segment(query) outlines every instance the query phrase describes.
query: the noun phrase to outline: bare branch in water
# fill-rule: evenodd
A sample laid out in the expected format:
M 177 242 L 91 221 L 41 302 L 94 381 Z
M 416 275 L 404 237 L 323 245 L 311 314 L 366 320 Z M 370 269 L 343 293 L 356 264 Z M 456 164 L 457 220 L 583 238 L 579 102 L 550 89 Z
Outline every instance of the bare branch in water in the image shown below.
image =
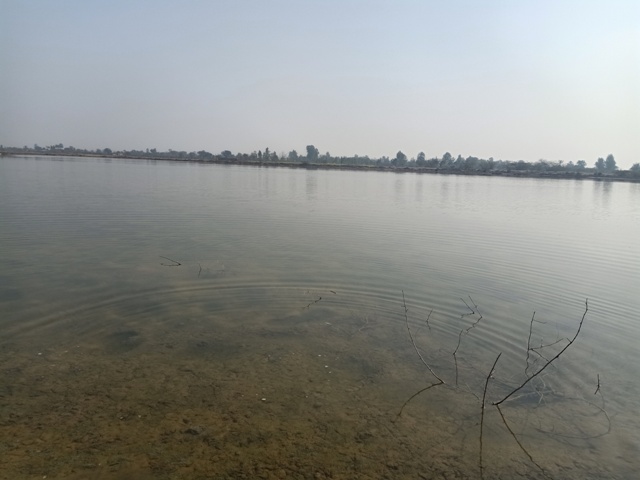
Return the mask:
M 500 405 L 514 394 L 520 390 L 534 378 L 544 371 L 545 369 L 572 345 L 578 336 L 580 332 L 585 318 L 588 311 L 588 298 L 585 302 L 585 310 L 579 324 L 579 326 L 573 338 L 569 340 L 568 344 L 566 345 L 552 358 L 535 373 L 531 376 L 526 379 L 522 384 L 513 390 L 502 399 L 499 401 L 494 403 L 494 405 Z
M 453 353 L 455 372 L 455 386 L 458 387 L 459 372 L 457 359 L 456 352 Z
M 439 382 L 439 383 L 433 385 L 445 384 L 444 380 L 438 376 L 429 364 L 425 361 L 418 348 L 416 344 L 412 333 L 410 329 L 408 318 L 408 309 L 406 305 L 405 294 L 404 296 L 404 291 L 402 291 L 403 303 L 405 320 L 407 329 L 413 346 L 417 354 L 421 361 L 427 368 L 430 372 Z
M 445 383 L 441 381 L 441 382 L 433 384 L 430 385 L 424 388 L 413 394 L 410 398 L 405 401 L 397 415 L 397 418 L 401 416 L 405 407 L 410 403 L 410 401 L 425 391 L 437 386 L 438 386 Z
M 602 392 L 599 375 L 597 373 L 597 387 L 594 395 L 600 394 L 601 402 L 601 406 L 585 399 L 578 399 L 586 402 L 589 405 L 599 410 L 604 416 L 607 422 L 607 430 L 603 432 L 590 435 L 574 435 L 558 433 L 554 431 L 549 431 L 538 428 L 536 429 L 542 433 L 554 436 L 564 438 L 578 439 L 582 440 L 599 438 L 607 435 L 611 432 L 612 424 L 611 420 L 605 408 L 606 406 L 604 396 Z
M 499 405 L 495 405 L 502 419 L 503 423 L 517 444 L 520 448 L 534 465 L 538 468 L 545 477 L 551 479 L 551 478 L 546 472 L 541 465 L 536 462 L 531 455 L 522 444 L 508 424 L 504 415 Z
M 576 398 L 574 400 L 583 401 L 601 412 L 604 416 L 607 422 L 607 430 L 599 433 L 580 435 L 575 435 L 563 433 L 559 433 L 553 430 L 547 430 L 537 427 L 536 430 L 547 435 L 562 438 L 585 440 L 598 438 L 606 436 L 611 432 L 612 424 L 611 419 L 605 409 L 605 401 L 601 390 L 600 394 L 602 402 L 602 406 L 598 405 L 583 398 Z
M 534 323 L 546 323 L 535 319 L 535 311 L 531 317 L 527 345 L 526 363 L 524 371 L 526 378 L 520 385 L 513 389 L 499 401 L 490 403 L 496 407 L 505 427 L 520 449 L 545 478 L 551 478 L 545 469 L 533 457 L 525 447 L 507 421 L 500 405 L 509 399 L 513 400 L 530 395 L 526 393 L 517 394 L 536 377 L 537 386 L 536 391 L 539 396 L 538 405 L 546 400 L 546 394 L 556 394 L 545 382 L 543 372 L 557 360 L 576 340 L 580 333 L 589 309 L 588 300 L 586 298 L 584 312 L 575 333 L 572 338 L 562 337 L 551 343 L 546 344 L 540 339 L 540 346 L 536 347 L 532 346 L 534 331 Z M 496 358 L 485 380 L 482 398 L 475 394 L 467 383 L 461 383 L 481 404 L 478 463 L 480 471 L 480 478 L 484 480 L 485 472 L 483 444 L 484 440 L 484 423 L 487 398 L 488 385 L 494 374 L 498 362 L 501 357 L 502 351 Z M 400 409 L 397 418 L 401 416 L 407 405 L 415 398 L 424 392 L 440 385 L 449 386 L 434 370 L 426 361 L 417 345 L 409 324 L 408 313 L 404 291 L 402 291 L 403 304 L 406 327 L 414 349 L 420 360 L 438 381 L 419 390 L 406 400 Z M 483 317 L 473 299 L 469 296 L 470 304 L 461 299 L 471 313 L 462 314 L 461 318 L 471 315 L 479 316 L 471 325 L 459 331 L 457 344 L 453 354 L 455 369 L 455 385 L 450 387 L 455 391 L 462 391 L 458 385 L 458 359 L 457 355 L 460 351 L 462 337 L 475 328 Z M 602 407 L 585 399 L 581 399 L 600 411 L 607 421 L 607 430 L 587 436 L 574 436 L 555 431 L 555 427 L 550 431 L 537 430 L 546 434 L 560 437 L 584 439 L 596 438 L 609 434 L 612 427 L 611 420 L 605 409 L 605 403 L 598 373 L 596 387 L 594 395 L 600 394 L 602 401 Z M 553 350 L 548 353 L 543 349 L 556 345 L 562 342 L 567 342 L 553 349 L 558 352 L 552 356 Z M 535 373 L 531 373 L 539 363 L 545 362 Z M 432 310 L 427 318 L 426 323 L 430 330 L 429 320 Z
M 465 304 L 470 311 L 470 313 L 467 313 L 460 316 L 462 317 L 469 315 L 472 315 L 476 313 L 467 303 L 462 297 L 460 297 L 461 301 Z
M 429 320 L 431 316 L 432 312 L 433 314 L 433 310 L 432 308 L 428 315 L 426 320 L 426 324 L 428 328 L 429 331 L 431 331 L 431 326 L 430 328 Z
M 530 324 L 529 334 L 527 342 L 527 353 L 525 370 L 525 374 L 528 378 L 529 361 L 531 350 L 531 340 L 533 329 L 533 325 L 535 317 L 535 311 L 534 311 L 531 319 Z
M 165 266 L 171 267 L 183 265 L 181 263 L 167 257 L 164 256 L 160 256 L 158 257 L 171 261 L 169 262 L 173 262 L 173 264 L 160 263 L 160 265 Z
M 536 347 L 531 347 L 531 350 L 534 351 L 540 350 L 557 344 L 563 341 L 569 341 L 569 339 L 565 337 L 563 337 L 549 344 L 545 344 L 541 343 L 540 346 Z
M 475 311 L 474 313 L 477 313 L 479 316 L 479 318 L 476 323 L 482 318 L 483 318 L 482 314 L 480 313 L 478 305 L 474 302 L 471 296 L 470 295 L 468 296 L 472 304 L 474 305 Z
M 456 347 L 453 352 L 453 356 L 455 357 L 458 350 L 460 346 L 461 342 L 462 335 L 466 332 L 465 331 L 464 329 L 461 329 L 458 335 L 458 342 Z
M 480 443 L 479 458 L 480 476 L 482 480 L 484 478 L 483 455 L 483 430 L 484 418 L 486 399 L 486 394 L 490 378 L 491 378 L 502 352 L 500 352 L 496 358 L 493 365 L 486 378 L 482 399 L 481 409 L 480 432 L 479 444 Z
M 408 309 L 406 305 L 406 301 L 404 291 L 402 291 L 403 303 L 405 320 L 407 329 L 413 346 L 416 352 L 422 363 L 426 366 L 429 371 L 438 381 L 438 382 L 430 385 L 420 390 L 411 396 L 403 405 L 398 414 L 398 418 L 402 413 L 406 406 L 411 400 L 425 391 L 437 386 L 445 384 L 444 380 L 436 374 L 429 364 L 425 361 L 416 344 L 412 333 L 409 325 L 408 316 Z M 430 312 L 429 316 L 432 314 Z
M 322 299 L 321 295 L 319 298 L 314 301 L 309 303 L 309 304 L 304 307 L 303 306 L 303 311 L 306 307 L 306 309 L 310 308 L 310 306 L 315 304 L 322 300 Z
M 456 382 L 455 380 L 456 387 L 458 384 L 458 370 L 457 357 L 456 355 L 460 347 L 461 343 L 462 336 L 467 334 L 474 328 L 478 325 L 480 321 L 483 317 L 481 313 L 477 310 L 477 306 L 471 297 L 469 295 L 469 299 L 476 309 L 475 311 L 469 307 L 469 306 L 462 297 L 461 299 L 472 312 L 471 314 L 465 314 L 461 315 L 461 319 L 468 315 L 473 315 L 477 314 L 478 318 L 471 325 L 465 329 L 461 329 L 458 335 L 458 342 L 453 352 L 454 361 L 455 367 L 455 374 Z

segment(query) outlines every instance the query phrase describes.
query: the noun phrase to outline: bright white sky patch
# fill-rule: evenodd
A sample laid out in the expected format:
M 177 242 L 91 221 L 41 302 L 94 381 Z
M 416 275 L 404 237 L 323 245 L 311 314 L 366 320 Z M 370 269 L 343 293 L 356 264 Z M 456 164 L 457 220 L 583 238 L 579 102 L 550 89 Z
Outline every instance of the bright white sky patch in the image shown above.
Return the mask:
M 586 161 L 590 164 L 612 152 L 623 169 L 640 160 L 640 2 L 634 0 L 592 1 L 319 1 L 301 0 L 155 1 L 115 2 L 0 0 L 0 144 L 15 146 L 62 143 L 82 148 L 206 150 L 216 153 L 226 149 L 248 153 L 267 147 L 276 152 L 303 151 L 308 143 L 334 155 L 394 156 L 401 148 L 410 158 L 423 150 L 428 157 L 450 153 L 504 159 Z

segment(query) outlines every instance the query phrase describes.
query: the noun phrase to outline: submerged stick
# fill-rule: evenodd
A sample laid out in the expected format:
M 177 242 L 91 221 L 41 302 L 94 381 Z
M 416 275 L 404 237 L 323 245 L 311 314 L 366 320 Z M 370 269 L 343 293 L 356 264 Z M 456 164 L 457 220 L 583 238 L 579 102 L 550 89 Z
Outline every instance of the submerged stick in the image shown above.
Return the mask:
M 467 334 L 474 328 L 479 324 L 483 317 L 473 299 L 469 296 L 470 299 L 476 310 L 471 309 L 467 303 L 461 297 L 461 299 L 466 306 L 471 310 L 472 314 L 464 314 L 460 317 L 464 317 L 468 315 L 473 315 L 477 314 L 478 318 L 468 327 L 465 329 L 461 329 L 461 330 L 458 336 L 458 343 L 455 350 L 454 349 L 453 355 L 455 356 L 459 348 L 461 343 L 461 339 L 463 334 Z
M 541 465 L 536 462 L 531 455 L 522 444 L 508 424 L 504 415 L 498 404 L 496 407 L 502 419 L 503 423 L 517 444 L 529 459 L 541 472 L 546 478 L 551 478 L 546 472 Z
M 309 303 L 309 304 L 304 307 L 303 306 L 303 311 L 306 307 L 307 310 L 311 305 L 313 305 L 317 303 L 322 300 L 322 299 L 321 295 L 319 298 L 314 301 Z
M 426 324 L 428 328 L 429 331 L 431 331 L 431 326 L 430 328 L 429 320 L 433 311 L 433 309 L 431 309 L 428 315 L 426 320 Z
M 162 266 L 166 266 L 171 267 L 183 265 L 181 263 L 167 257 L 163 256 L 160 256 L 158 257 L 163 258 L 170 261 L 174 263 L 175 264 L 169 264 L 161 263 Z
M 474 305 L 475 309 L 475 314 L 476 312 L 479 316 L 478 322 L 483 317 L 480 311 L 478 306 L 473 300 L 471 296 L 470 295 L 468 296 L 472 304 Z
M 403 290 L 402 292 L 404 311 L 406 325 L 412 344 L 417 354 L 421 361 L 427 368 L 430 372 L 439 382 L 439 383 L 433 385 L 433 386 L 446 383 L 435 372 L 431 367 L 424 359 L 419 350 L 416 344 L 412 333 L 409 326 L 408 315 L 408 309 L 406 305 L 405 295 Z
M 486 378 L 483 394 L 481 408 L 480 433 L 479 444 L 480 442 L 479 457 L 480 477 L 484 479 L 483 454 L 483 430 L 484 418 L 486 399 L 486 395 L 489 381 L 494 371 L 498 361 L 502 353 L 501 351 L 496 358 L 491 369 L 488 374 Z
M 541 343 L 540 346 L 536 347 L 531 347 L 530 350 L 535 351 L 537 354 L 537 350 L 541 350 L 557 344 L 567 339 L 563 337 L 564 338 L 560 338 L 552 343 L 546 344 Z
M 461 342 L 462 335 L 466 332 L 465 331 L 464 329 L 461 329 L 458 335 L 458 342 L 456 347 L 453 352 L 453 356 L 455 357 L 458 350 L 460 346 Z
M 438 382 L 440 383 L 431 384 L 415 393 L 405 401 L 397 415 L 397 418 L 401 416 L 405 407 L 410 403 L 410 401 L 425 391 L 442 384 L 445 382 Z
M 530 324 L 529 334 L 527 342 L 527 355 L 526 360 L 525 375 L 528 376 L 529 362 L 530 355 L 531 349 L 531 340 L 533 329 L 533 325 L 535 317 L 535 311 L 534 311 L 531 319 Z
M 470 313 L 464 314 L 460 316 L 462 317 L 469 315 L 472 315 L 476 313 L 467 303 L 462 297 L 460 297 L 461 301 L 465 304 L 470 311 Z
M 569 340 L 567 345 L 566 345 L 552 358 L 535 373 L 531 376 L 526 379 L 523 383 L 508 394 L 504 398 L 499 401 L 494 403 L 496 406 L 501 404 L 509 398 L 514 394 L 520 390 L 534 378 L 544 371 L 545 369 L 572 345 L 578 336 L 580 332 L 583 325 L 584 320 L 588 311 L 588 298 L 585 302 L 585 310 L 579 324 L 579 326 L 573 338 Z
M 469 307 L 469 306 L 462 297 L 461 299 L 472 312 L 471 314 L 465 314 L 461 315 L 461 319 L 468 315 L 473 315 L 477 314 L 478 318 L 468 327 L 465 329 L 461 329 L 458 335 L 458 341 L 455 349 L 452 354 L 454 358 L 455 370 L 455 385 L 458 386 L 458 370 L 457 357 L 456 355 L 461 345 L 462 336 L 468 334 L 471 330 L 477 326 L 483 317 L 473 299 L 469 295 L 469 299 L 476 309 L 475 311 Z

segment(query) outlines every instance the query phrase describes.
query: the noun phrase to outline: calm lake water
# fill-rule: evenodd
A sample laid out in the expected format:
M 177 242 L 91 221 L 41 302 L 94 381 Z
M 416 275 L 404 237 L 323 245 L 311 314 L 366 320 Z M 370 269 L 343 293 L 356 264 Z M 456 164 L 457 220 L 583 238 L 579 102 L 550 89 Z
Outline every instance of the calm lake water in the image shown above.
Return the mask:
M 640 466 L 640 347 L 640 250 L 640 184 L 579 181 L 311 170 L 76 158 L 1 158 L 0 171 L 0 478 L 407 478 L 479 478 L 481 461 L 485 478 L 634 478 Z M 493 404 L 523 383 L 563 349 L 578 330 L 588 299 L 588 310 L 576 341 L 554 362 L 502 405 L 505 422 Z M 481 404 L 488 375 L 499 352 L 501 357 L 488 383 L 480 448 Z M 437 381 L 415 351 L 445 383 L 407 399 Z

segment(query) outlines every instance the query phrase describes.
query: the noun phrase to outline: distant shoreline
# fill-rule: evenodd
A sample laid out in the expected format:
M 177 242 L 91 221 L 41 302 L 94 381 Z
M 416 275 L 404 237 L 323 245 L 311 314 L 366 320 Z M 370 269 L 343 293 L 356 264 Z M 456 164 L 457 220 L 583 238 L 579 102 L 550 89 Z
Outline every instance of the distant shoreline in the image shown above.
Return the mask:
M 225 165 L 232 165 L 274 168 L 283 168 L 313 170 L 373 171 L 399 173 L 436 174 L 442 175 L 475 176 L 517 178 L 531 178 L 577 180 L 611 181 L 622 182 L 640 183 L 640 177 L 631 177 L 618 175 L 586 172 L 535 172 L 515 170 L 497 171 L 481 171 L 449 169 L 426 167 L 404 167 L 365 165 L 347 165 L 320 163 L 302 162 L 297 163 L 276 161 L 248 161 L 235 158 L 192 159 L 161 157 L 103 154 L 75 154 L 52 152 L 26 153 L 0 152 L 1 157 L 58 157 L 139 160 L 155 162 L 168 162 Z

